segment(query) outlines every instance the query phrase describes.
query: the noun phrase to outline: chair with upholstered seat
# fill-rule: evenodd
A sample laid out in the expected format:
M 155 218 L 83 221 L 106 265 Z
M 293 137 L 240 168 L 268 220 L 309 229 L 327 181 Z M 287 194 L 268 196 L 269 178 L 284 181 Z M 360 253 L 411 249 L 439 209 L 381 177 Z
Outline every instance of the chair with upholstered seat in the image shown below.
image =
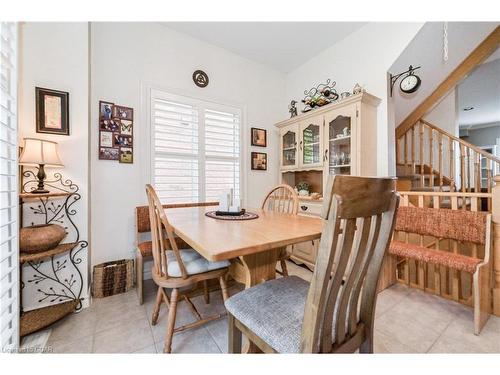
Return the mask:
M 144 270 L 144 261 L 152 259 L 152 241 L 148 237 L 151 231 L 149 213 L 149 206 L 139 206 L 135 208 L 135 222 L 136 238 L 135 242 L 136 246 L 136 260 L 135 264 L 136 278 L 136 286 L 139 302 L 141 304 L 143 304 L 143 292 Z M 185 203 L 163 204 L 162 207 L 166 209 L 188 207 L 211 206 L 217 206 L 219 202 L 198 202 L 196 203 Z M 178 248 L 184 248 L 189 246 L 179 237 L 174 237 Z M 205 284 L 205 301 L 209 301 L 208 287 Z M 167 249 L 170 249 L 168 241 L 165 245 Z
M 224 301 L 228 298 L 227 287 L 225 277 L 228 271 L 229 261 L 210 262 L 192 249 L 179 249 L 175 240 L 173 231 L 168 221 L 164 208 L 161 204 L 152 186 L 148 184 L 146 189 L 149 205 L 149 213 L 152 242 L 153 265 L 152 274 L 154 282 L 159 285 L 152 317 L 152 324 L 156 325 L 161 305 L 164 301 L 169 308 L 164 352 L 170 353 L 173 333 L 196 327 L 221 317 L 220 313 L 203 319 L 186 293 L 181 295 L 180 288 L 191 288 L 200 282 L 204 282 L 213 279 L 219 279 Z M 177 304 L 182 296 L 197 318 L 197 321 L 175 328 Z M 169 299 L 165 289 L 172 289 Z
M 271 211 L 291 214 L 292 215 L 297 215 L 299 201 L 296 192 L 289 185 L 283 184 L 275 187 L 268 193 L 262 204 L 261 208 L 266 211 Z M 285 247 L 281 249 L 279 256 L 279 260 L 281 267 L 281 274 L 284 276 L 288 276 L 288 272 L 286 262 L 289 258 L 289 256 Z
M 377 284 L 383 259 L 391 239 L 399 196 L 394 190 L 395 180 L 391 178 L 369 178 L 338 175 L 330 178 L 326 191 L 322 215 L 326 222 L 322 235 L 315 269 L 310 283 L 294 276 L 269 281 L 235 294 L 224 303 L 228 312 L 229 332 L 228 352 L 233 353 L 240 352 L 242 333 L 261 350 L 267 353 L 342 353 L 351 352 L 372 353 Z

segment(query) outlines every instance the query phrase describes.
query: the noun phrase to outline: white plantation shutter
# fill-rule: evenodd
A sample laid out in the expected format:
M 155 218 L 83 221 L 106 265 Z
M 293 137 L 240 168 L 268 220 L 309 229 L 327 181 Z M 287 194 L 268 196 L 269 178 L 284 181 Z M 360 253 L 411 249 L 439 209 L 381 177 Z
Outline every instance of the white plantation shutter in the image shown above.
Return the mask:
M 159 197 L 162 202 L 196 202 L 200 199 L 199 190 L 199 164 L 198 160 L 199 146 L 198 117 L 198 110 L 192 106 L 160 99 L 154 99 L 152 103 L 154 155 L 153 179 L 155 188 Z
M 206 109 L 204 114 L 205 122 L 205 200 L 209 201 L 213 200 L 217 200 L 221 191 L 233 188 L 235 193 L 235 198 L 240 200 L 240 181 L 239 177 L 240 173 L 240 117 L 238 114 L 228 113 Z
M 152 167 L 152 181 L 161 201 L 165 203 L 197 202 L 217 200 L 221 191 L 233 188 L 237 199 L 241 198 L 240 183 L 240 121 L 241 117 L 240 110 L 235 108 L 173 95 L 156 90 L 151 91 Z
M 2 351 L 16 350 L 19 346 L 18 326 L 19 322 L 19 293 L 18 233 L 17 162 L 17 106 L 16 102 L 17 90 L 17 76 L 16 72 L 17 60 L 17 25 L 13 23 L 0 22 L 0 53 L 1 57 L 0 82 L 0 207 L 0 337 Z

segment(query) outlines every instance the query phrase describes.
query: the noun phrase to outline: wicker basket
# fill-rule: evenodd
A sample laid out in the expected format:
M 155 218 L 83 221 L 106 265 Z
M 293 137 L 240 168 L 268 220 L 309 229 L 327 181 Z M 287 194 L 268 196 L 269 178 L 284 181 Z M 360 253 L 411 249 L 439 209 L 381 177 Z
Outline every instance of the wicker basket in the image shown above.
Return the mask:
M 92 295 L 97 298 L 101 298 L 125 292 L 129 290 L 133 287 L 133 282 L 134 264 L 132 259 L 124 259 L 105 263 L 94 266 Z

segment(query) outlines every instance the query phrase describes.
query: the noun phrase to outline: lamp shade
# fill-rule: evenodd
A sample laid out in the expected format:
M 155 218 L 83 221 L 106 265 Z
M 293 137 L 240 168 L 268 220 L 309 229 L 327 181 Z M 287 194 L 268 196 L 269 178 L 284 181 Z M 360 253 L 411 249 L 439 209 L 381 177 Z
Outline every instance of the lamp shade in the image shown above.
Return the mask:
M 59 157 L 57 150 L 57 143 L 55 142 L 45 140 L 30 138 L 25 138 L 24 148 L 20 157 L 19 163 L 23 165 L 43 165 L 51 167 L 62 167 L 63 165 Z

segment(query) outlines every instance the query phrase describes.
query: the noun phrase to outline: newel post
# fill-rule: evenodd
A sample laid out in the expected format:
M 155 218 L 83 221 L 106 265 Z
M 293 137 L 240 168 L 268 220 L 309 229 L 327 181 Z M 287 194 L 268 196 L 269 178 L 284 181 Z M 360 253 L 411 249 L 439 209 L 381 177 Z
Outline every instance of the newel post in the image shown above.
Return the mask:
M 492 219 L 493 223 L 492 227 L 493 237 L 492 255 L 493 263 L 493 314 L 500 316 L 500 175 L 496 175 L 493 179 L 495 183 L 492 190 Z

